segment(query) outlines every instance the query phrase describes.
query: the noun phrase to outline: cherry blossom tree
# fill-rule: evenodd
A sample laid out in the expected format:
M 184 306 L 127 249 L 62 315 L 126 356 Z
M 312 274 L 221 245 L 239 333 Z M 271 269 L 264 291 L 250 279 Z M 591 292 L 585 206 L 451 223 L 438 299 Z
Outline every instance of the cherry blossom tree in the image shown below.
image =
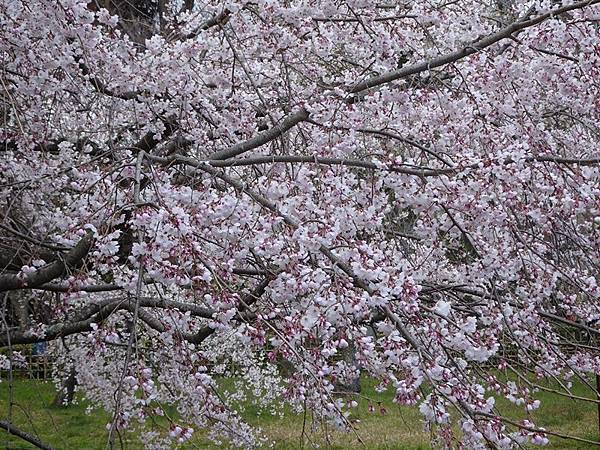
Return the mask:
M 76 377 L 77 389 L 94 404 L 113 413 L 106 434 L 111 447 L 121 432 L 140 432 L 149 448 L 164 448 L 187 440 L 200 428 L 236 447 L 255 447 L 269 440 L 243 421 L 233 402 L 243 398 L 243 390 L 221 396 L 216 382 L 236 367 L 235 376 L 265 409 L 286 404 L 351 431 L 348 415 L 354 402 L 337 395 L 336 386 L 362 372 L 394 392 L 397 403 L 417 406 L 440 447 L 511 448 L 525 443 L 544 444 L 559 432 L 541 429 L 528 414 L 541 404 L 535 395 L 552 381 L 557 395 L 572 397 L 571 380 L 587 384 L 600 370 L 598 345 L 600 233 L 600 1 L 361 1 L 162 1 L 0 0 L 1 104 L 0 155 L 0 289 L 3 303 L 0 338 L 9 366 L 18 345 L 49 341 L 56 355 L 57 377 Z M 501 396 L 523 407 L 524 420 L 509 419 L 494 403 Z M 166 416 L 169 427 L 156 431 L 143 425 L 153 416 Z M 5 429 L 31 441 L 36 440 L 8 423 Z M 350 346 L 356 358 L 339 358 Z M 168 416 L 169 404 L 177 407 L 177 417 Z M 282 360 L 292 369 L 283 374 Z

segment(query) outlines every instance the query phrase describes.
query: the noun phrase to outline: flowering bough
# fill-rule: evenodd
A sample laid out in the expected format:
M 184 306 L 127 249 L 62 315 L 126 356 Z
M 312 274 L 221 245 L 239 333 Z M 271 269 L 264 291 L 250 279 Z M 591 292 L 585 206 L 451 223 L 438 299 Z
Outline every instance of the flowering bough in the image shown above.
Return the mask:
M 286 404 L 351 430 L 347 404 L 335 394 L 338 384 L 362 371 L 395 391 L 395 402 L 417 406 L 444 446 L 512 448 L 524 443 L 545 444 L 553 435 L 594 442 L 537 427 L 530 413 L 541 405 L 535 394 L 551 381 L 561 387 L 552 392 L 572 398 L 570 378 L 590 385 L 590 376 L 600 374 L 598 284 L 600 253 L 600 56 L 599 1 L 342 2 L 137 2 L 109 2 L 106 9 L 96 2 L 1 0 L 0 5 L 1 96 L 0 165 L 0 247 L 0 285 L 7 319 L 0 333 L 1 346 L 53 341 L 59 378 L 75 374 L 79 391 L 114 414 L 107 428 L 111 446 L 122 431 L 138 430 L 149 447 L 162 448 L 189 440 L 199 428 L 238 447 L 255 447 L 269 439 L 243 422 L 236 407 L 246 394 L 241 389 L 223 397 L 217 377 L 234 375 L 267 410 Z M 494 402 L 499 396 L 523 407 L 526 420 L 506 418 Z M 156 415 L 167 418 L 165 429 L 148 431 L 144 424 Z M 352 346 L 354 361 L 338 357 Z

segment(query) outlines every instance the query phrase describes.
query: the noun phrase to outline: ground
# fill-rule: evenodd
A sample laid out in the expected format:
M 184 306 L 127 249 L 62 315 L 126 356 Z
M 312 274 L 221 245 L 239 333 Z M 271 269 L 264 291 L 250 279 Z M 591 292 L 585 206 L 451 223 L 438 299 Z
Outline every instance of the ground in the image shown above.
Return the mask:
M 251 423 L 260 426 L 274 441 L 276 449 L 312 448 L 312 444 L 319 444 L 321 448 L 336 449 L 364 448 L 369 449 L 430 449 L 428 434 L 424 431 L 417 408 L 399 407 L 392 403 L 392 392 L 376 393 L 372 380 L 362 379 L 364 397 L 357 399 L 359 404 L 352 416 L 356 424 L 356 434 L 334 434 L 329 443 L 323 439 L 322 431 L 311 432 L 309 416 L 304 427 L 304 416 L 291 414 L 283 418 L 270 416 L 266 414 L 257 415 L 257 410 L 251 405 L 247 405 L 243 416 Z M 50 406 L 54 395 L 54 384 L 37 380 L 16 380 L 14 386 L 13 422 L 27 432 L 38 435 L 42 440 L 56 449 L 94 450 L 106 448 L 106 423 L 110 420 L 107 413 L 96 411 L 91 414 L 86 413 L 87 404 L 82 401 L 75 405 L 59 408 Z M 596 404 L 585 402 L 578 402 L 550 393 L 541 393 L 542 407 L 535 414 L 536 423 L 551 430 L 598 441 L 598 414 Z M 0 430 L 0 446 L 10 449 L 26 449 L 35 448 Z M 4 379 L 0 385 L 0 416 L 4 419 L 7 415 L 9 384 Z M 196 433 L 192 441 L 181 448 L 216 448 L 202 433 Z M 553 449 L 572 448 L 590 448 L 590 445 L 553 438 L 549 447 Z M 141 443 L 130 436 L 123 443 L 125 449 L 139 449 Z M 581 384 L 574 386 L 576 395 L 591 397 L 589 389 Z M 517 409 L 510 408 L 511 418 L 522 418 Z M 369 402 L 366 397 L 374 399 L 375 412 L 369 412 Z M 386 415 L 380 414 L 378 402 L 386 408 Z M 231 387 L 229 381 L 222 381 L 224 388 Z M 359 442 L 357 435 L 363 440 L 364 446 Z M 166 426 L 159 422 L 156 426 Z

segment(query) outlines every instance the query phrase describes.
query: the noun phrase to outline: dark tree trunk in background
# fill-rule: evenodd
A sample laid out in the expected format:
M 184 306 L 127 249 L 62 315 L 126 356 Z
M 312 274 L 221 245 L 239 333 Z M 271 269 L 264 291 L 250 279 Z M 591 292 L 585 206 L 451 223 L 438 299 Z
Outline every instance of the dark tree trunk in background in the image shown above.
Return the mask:
M 15 313 L 17 324 L 20 328 L 25 329 L 29 328 L 31 322 L 30 317 L 30 294 L 26 291 L 16 291 L 10 293 L 9 297 L 12 303 L 13 309 Z
M 77 385 L 76 373 L 75 369 L 72 368 L 67 378 L 64 382 L 61 388 L 57 393 L 52 403 L 53 406 L 58 407 L 67 406 L 72 404 L 74 398 L 76 383 Z
M 360 366 L 356 358 L 356 350 L 353 344 L 347 348 L 347 352 L 344 358 L 348 364 L 357 367 L 358 371 L 357 375 L 340 386 L 341 390 L 350 393 L 360 393 L 362 388 L 361 389 L 360 374 Z
M 159 23 L 159 15 L 160 7 L 164 0 L 103 0 L 98 3 L 110 12 L 119 16 L 119 27 L 129 36 L 132 41 L 143 45 L 146 40 L 156 33 Z

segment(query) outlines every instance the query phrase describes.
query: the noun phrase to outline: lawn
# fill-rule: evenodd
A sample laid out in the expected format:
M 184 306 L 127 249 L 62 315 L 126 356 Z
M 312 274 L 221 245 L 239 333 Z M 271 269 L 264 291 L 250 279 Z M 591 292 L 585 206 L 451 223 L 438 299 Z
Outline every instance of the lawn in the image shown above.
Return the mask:
M 260 414 L 251 406 L 246 407 L 244 418 L 252 424 L 260 426 L 273 441 L 275 449 L 311 448 L 317 443 L 321 448 L 338 449 L 358 448 L 377 449 L 430 449 L 428 435 L 424 432 L 417 409 L 393 405 L 391 392 L 377 393 L 371 380 L 365 378 L 362 382 L 364 396 L 375 400 L 375 412 L 369 412 L 368 401 L 363 398 L 351 417 L 356 421 L 356 434 L 334 433 L 329 441 L 324 440 L 322 431 L 310 432 L 310 417 L 304 427 L 304 415 L 289 414 L 283 417 Z M 16 380 L 14 388 L 13 422 L 23 430 L 38 436 L 55 449 L 104 449 L 106 445 L 106 424 L 109 420 L 109 414 L 99 411 L 86 415 L 87 404 L 83 402 L 67 407 L 59 408 L 50 406 L 54 395 L 54 386 L 50 383 L 34 380 Z M 538 424 L 551 430 L 592 440 L 598 440 L 597 410 L 595 404 L 573 401 L 551 393 L 541 393 L 542 406 L 534 416 Z M 0 430 L 0 446 L 10 449 L 29 449 L 34 447 Z M 191 441 L 181 448 L 216 448 L 199 431 Z M 5 419 L 8 406 L 8 383 L 4 380 L 0 385 L 0 418 Z M 590 448 L 590 444 L 584 444 L 553 438 L 548 448 Z M 126 449 L 141 449 L 141 442 L 127 435 L 123 443 Z M 508 406 L 508 415 L 513 418 L 522 418 L 520 410 L 500 401 L 501 406 Z M 577 395 L 592 396 L 584 385 L 575 385 L 574 390 Z M 381 402 L 387 411 L 384 416 L 379 413 L 377 402 Z M 231 385 L 226 381 L 222 384 L 226 388 Z M 357 437 L 363 441 L 364 447 Z

